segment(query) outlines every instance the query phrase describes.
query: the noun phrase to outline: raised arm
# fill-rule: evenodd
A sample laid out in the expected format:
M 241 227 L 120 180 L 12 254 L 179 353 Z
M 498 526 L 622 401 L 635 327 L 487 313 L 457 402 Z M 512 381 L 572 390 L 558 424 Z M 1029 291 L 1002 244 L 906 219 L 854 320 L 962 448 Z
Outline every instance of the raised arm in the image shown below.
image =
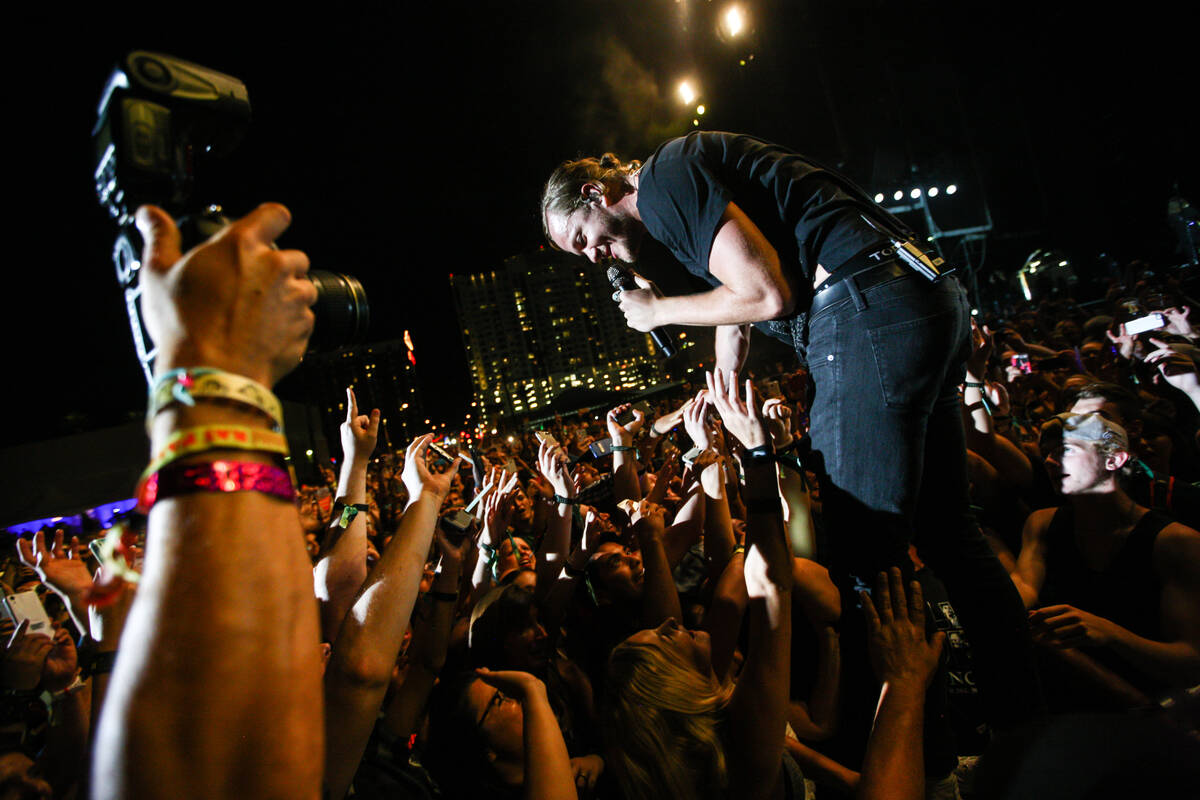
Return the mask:
M 911 581 L 907 597 L 899 568 L 893 568 L 889 574 L 879 573 L 874 600 L 863 591 L 859 594 L 867 621 L 868 649 L 874 671 L 882 686 L 874 723 L 868 742 L 857 795 L 860 800 L 919 800 L 925 796 L 923 746 L 925 692 L 939 661 L 945 634 L 937 631 L 928 641 L 925 634 L 925 606 L 920 583 Z
M 481 680 L 518 700 L 523 712 L 524 783 L 522 796 L 530 800 L 574 800 L 577 795 L 571 764 L 559 724 L 551 708 L 544 683 L 529 673 L 514 671 L 489 671 L 484 667 L 475 671 Z
M 347 387 L 347 417 L 339 429 L 343 453 L 334 514 L 321 546 L 321 557 L 313 571 L 315 592 L 320 606 L 320 617 L 323 641 L 333 642 L 344 618 L 367 574 L 367 528 L 366 515 L 360 507 L 367 503 L 366 488 L 367 467 L 376 444 L 381 412 L 374 408 L 369 415 L 359 415 L 356 397 L 352 387 Z
M 748 797 L 767 797 L 776 783 L 780 768 L 788 707 L 792 614 L 792 560 L 785 534 L 771 442 L 760 416 L 751 381 L 746 380 L 744 396 L 739 391 L 736 374 L 709 373 L 709 393 L 728 430 L 748 449 L 745 464 L 747 523 L 744 575 L 749 599 L 749 647 L 743 669 L 730 704 L 732 784 L 749 790 Z
M 644 425 L 645 417 L 642 411 L 626 403 L 609 411 L 606 420 L 608 430 L 613 446 L 613 490 L 616 501 L 629 500 L 636 502 L 642 498 L 637 471 L 637 461 L 633 445 L 634 439 Z M 626 411 L 632 411 L 633 418 L 630 422 L 622 424 L 618 418 Z
M 326 672 L 327 730 L 326 784 L 330 798 L 344 797 L 364 750 L 389 683 L 405 632 L 408 628 L 440 508 L 460 463 L 458 458 L 444 474 L 433 473 L 426 467 L 426 452 L 431 434 L 414 439 L 406 454 L 403 478 L 410 500 L 399 527 L 358 594 L 339 632 Z
M 145 569 L 127 621 L 101 720 L 93 762 L 92 797 L 214 798 L 236 785 L 241 796 L 315 798 L 320 793 L 323 736 L 317 613 L 312 594 L 311 568 L 294 504 L 266 491 L 193 491 L 159 499 L 149 511 Z M 146 243 L 142 261 L 143 310 L 147 327 L 158 350 L 156 376 L 178 368 L 212 367 L 271 387 L 300 361 L 312 328 L 316 288 L 305 278 L 309 259 L 300 251 L 274 249 L 271 244 L 290 225 L 290 215 L 281 205 L 265 204 L 181 258 L 179 231 L 168 215 L 156 208 L 141 208 L 136 219 Z M 265 416 L 241 405 L 200 402 L 173 405 L 153 418 L 150 436 L 153 452 L 159 452 L 175 432 L 192 426 L 215 425 L 267 428 Z M 241 451 L 207 451 L 181 461 L 213 464 L 216 457 L 273 467 L 269 454 Z
M 539 599 L 544 598 L 561 571 L 571 549 L 572 504 L 568 501 L 575 499 L 576 489 L 569 471 L 568 460 L 561 447 L 548 441 L 542 441 L 539 446 L 538 463 L 541 473 L 552 486 L 555 497 L 562 500 L 554 500 L 546 533 L 539 548 L 536 561 L 537 583 L 537 592 Z
M 406 739 L 418 730 L 429 695 L 444 664 L 458 601 L 458 593 L 463 565 L 474 544 L 468 535 L 455 544 L 440 526 L 435 533 L 441 557 L 440 569 L 426 598 L 425 615 L 413 614 L 413 633 L 408 652 L 409 666 L 399 690 L 395 691 L 385 711 L 383 723 L 391 735 L 401 740 Z
M 665 530 L 665 509 L 643 499 L 632 516 L 631 523 L 641 552 L 644 571 L 641 626 L 651 628 L 656 627 L 669 618 L 681 619 L 682 613 L 679 598 L 663 541 Z

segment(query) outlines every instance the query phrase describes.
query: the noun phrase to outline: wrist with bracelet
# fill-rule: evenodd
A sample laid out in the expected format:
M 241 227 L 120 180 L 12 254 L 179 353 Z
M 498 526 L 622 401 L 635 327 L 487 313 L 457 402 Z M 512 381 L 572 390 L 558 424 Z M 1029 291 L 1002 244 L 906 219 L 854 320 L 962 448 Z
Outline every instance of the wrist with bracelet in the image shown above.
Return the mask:
M 282 405 L 270 389 L 251 379 L 211 367 L 189 367 L 171 370 L 158 377 L 150 391 L 147 414 L 147 426 L 162 411 L 176 404 L 195 406 L 198 400 L 230 403 L 253 409 L 265 416 L 272 422 L 274 430 L 283 432 L 283 416 Z
M 342 529 L 345 530 L 358 514 L 369 512 L 369 505 L 361 503 L 355 504 L 347 504 L 339 498 L 333 505 L 333 513 L 338 519 L 337 526 Z

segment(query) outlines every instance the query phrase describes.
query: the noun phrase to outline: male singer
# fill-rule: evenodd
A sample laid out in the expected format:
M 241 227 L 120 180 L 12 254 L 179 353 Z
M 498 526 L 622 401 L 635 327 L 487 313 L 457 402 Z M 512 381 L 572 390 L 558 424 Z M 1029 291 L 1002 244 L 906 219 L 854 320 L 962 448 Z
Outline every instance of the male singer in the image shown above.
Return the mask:
M 699 131 L 663 144 L 644 162 L 623 163 L 613 154 L 562 163 L 551 176 L 541 198 L 544 234 L 555 247 L 599 263 L 611 259 L 632 263 L 645 234 L 664 244 L 687 270 L 714 287 L 698 294 L 667 297 L 638 275 L 638 289 L 618 292 L 619 303 L 630 327 L 643 332 L 670 324 L 715 326 L 717 368 L 737 371 L 746 359 L 750 322 L 794 346 L 800 359 L 806 360 L 817 390 L 810 411 L 812 447 L 823 455 L 827 477 L 821 495 L 832 530 L 834 569 L 870 582 L 875 572 L 896 563 L 912 574 L 906 546 L 913 535 L 921 557 L 947 585 L 981 663 L 991 667 L 993 720 L 1022 716 L 1035 700 L 1023 604 L 969 513 L 964 441 L 957 390 L 970 349 L 970 316 L 964 290 L 954 277 L 936 278 L 936 262 L 923 255 L 915 264 L 896 253 L 905 228 L 844 177 L 784 148 L 745 135 Z

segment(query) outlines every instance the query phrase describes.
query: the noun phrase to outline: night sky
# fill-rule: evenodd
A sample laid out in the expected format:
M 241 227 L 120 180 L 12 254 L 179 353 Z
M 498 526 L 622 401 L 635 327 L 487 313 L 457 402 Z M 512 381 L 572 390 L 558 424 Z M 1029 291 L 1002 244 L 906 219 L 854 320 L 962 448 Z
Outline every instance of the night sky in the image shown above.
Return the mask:
M 839 166 L 872 192 L 893 186 L 914 163 L 929 180 L 956 181 L 965 189 L 947 219 L 979 218 L 985 197 L 995 225 L 982 270 L 1012 273 L 1034 247 L 1059 247 L 1086 270 L 1101 252 L 1173 263 L 1165 210 L 1173 185 L 1198 204 L 1195 49 L 1196 13 L 1060 4 L 1011 4 L 744 0 L 755 30 L 749 38 L 724 43 L 713 32 L 718 3 L 670 1 L 324 4 L 320 14 L 280 4 L 111 5 L 108 11 L 23 11 L 7 25 L 7 170 L 10 176 L 7 332 L 9 406 L 0 447 L 118 423 L 144 407 L 144 389 L 109 256 L 114 230 L 94 199 L 90 132 L 100 91 L 115 61 L 132 48 L 166 52 L 236 76 L 248 85 L 255 122 L 235 156 L 204 166 L 196 203 L 219 202 L 235 214 L 269 198 L 290 206 L 295 223 L 280 243 L 308 251 L 314 267 L 356 274 L 370 294 L 376 341 L 412 330 L 426 405 L 459 420 L 471 398 L 447 274 L 488 268 L 542 243 L 537 205 L 541 183 L 561 159 L 608 150 L 644 159 L 661 140 L 693 130 L 694 107 L 680 105 L 674 87 L 685 76 L 701 88 L 702 128 L 752 133 Z

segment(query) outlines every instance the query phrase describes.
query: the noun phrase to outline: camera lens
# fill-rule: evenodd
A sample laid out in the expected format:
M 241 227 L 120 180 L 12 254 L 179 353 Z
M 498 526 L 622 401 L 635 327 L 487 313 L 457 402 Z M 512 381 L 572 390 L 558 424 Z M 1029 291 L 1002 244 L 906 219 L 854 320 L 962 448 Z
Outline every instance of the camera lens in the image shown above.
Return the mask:
M 309 343 L 309 351 L 323 351 L 360 343 L 365 340 L 369 324 L 369 306 L 366 293 L 361 283 L 354 276 L 312 269 L 307 275 L 317 289 L 318 296 L 313 308 L 315 319 L 314 331 Z

